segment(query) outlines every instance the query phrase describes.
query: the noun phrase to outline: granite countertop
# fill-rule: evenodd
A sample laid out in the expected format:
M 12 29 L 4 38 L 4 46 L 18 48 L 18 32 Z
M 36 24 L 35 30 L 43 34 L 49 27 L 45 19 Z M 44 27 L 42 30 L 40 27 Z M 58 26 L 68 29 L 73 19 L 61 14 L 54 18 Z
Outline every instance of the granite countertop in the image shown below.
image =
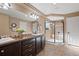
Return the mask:
M 9 40 L 5 42 L 2 43 L 2 42 L 0 43 L 0 47 L 5 46 L 5 45 L 11 44 L 11 43 L 14 43 L 14 42 L 20 42 L 20 41 L 29 40 L 29 39 L 35 38 L 35 37 L 42 36 L 43 34 L 39 34 L 39 35 L 24 35 L 19 37 L 19 36 L 18 37 L 14 37 L 14 38 L 9 37 Z M 3 39 L 0 39 L 2 41 Z M 10 39 L 12 39 L 11 41 Z M 7 38 L 8 39 L 8 38 Z M 10 40 L 10 41 L 9 41 Z

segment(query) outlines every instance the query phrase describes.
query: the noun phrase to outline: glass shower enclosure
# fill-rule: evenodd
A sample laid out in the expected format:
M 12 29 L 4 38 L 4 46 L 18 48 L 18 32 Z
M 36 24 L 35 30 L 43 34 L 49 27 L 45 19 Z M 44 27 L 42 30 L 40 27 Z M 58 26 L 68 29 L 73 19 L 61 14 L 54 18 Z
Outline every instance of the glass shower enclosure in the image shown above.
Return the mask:
M 47 41 L 55 43 L 64 43 L 64 22 L 62 21 L 46 21 L 45 23 L 45 27 L 46 39 Z

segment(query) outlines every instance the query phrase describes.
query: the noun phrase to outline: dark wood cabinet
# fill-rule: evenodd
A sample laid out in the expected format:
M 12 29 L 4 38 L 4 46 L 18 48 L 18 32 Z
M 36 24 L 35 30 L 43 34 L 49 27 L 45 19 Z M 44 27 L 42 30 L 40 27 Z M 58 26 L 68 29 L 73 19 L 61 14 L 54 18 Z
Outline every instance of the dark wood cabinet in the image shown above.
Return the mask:
M 42 50 L 45 46 L 45 36 L 40 37 L 42 38 L 42 42 L 41 40 L 42 44 L 41 42 L 42 48 Z
M 35 45 L 36 51 L 35 49 L 36 53 L 36 54 L 40 52 L 41 50 L 41 36 L 37 36 L 39 37 L 36 37 Z
M 45 37 L 43 35 L 39 35 L 41 36 L 36 37 L 36 41 L 35 45 L 36 49 L 36 54 L 38 54 L 42 49 L 43 51 L 43 49 L 45 46 Z
M 20 43 L 18 42 L 16 43 L 12 43 L 8 45 L 1 47 L 0 48 L 0 56 L 18 56 L 20 53 L 20 49 L 19 51 L 20 45 Z
M 12 43 L 6 45 L 6 43 L 4 46 L 0 47 L 0 56 L 34 56 L 38 54 L 42 49 L 43 51 L 43 49 L 45 45 L 45 39 L 43 35 L 38 35 L 40 36 L 35 36 L 32 38 L 25 39 L 23 40 Z
M 21 46 L 21 53 L 22 51 L 21 55 L 25 56 L 29 56 L 33 55 L 31 56 L 35 55 L 35 39 L 27 39 L 29 40 L 25 40 L 20 43 L 22 43 Z
M 26 56 L 24 55 L 28 56 L 32 55 L 32 56 L 36 55 L 44 48 L 45 44 L 45 37 L 42 35 L 38 36 L 35 37 L 35 38 L 27 40 L 22 41 L 21 43 L 23 44 L 21 44 L 22 52 L 21 50 L 22 54 L 20 55 Z

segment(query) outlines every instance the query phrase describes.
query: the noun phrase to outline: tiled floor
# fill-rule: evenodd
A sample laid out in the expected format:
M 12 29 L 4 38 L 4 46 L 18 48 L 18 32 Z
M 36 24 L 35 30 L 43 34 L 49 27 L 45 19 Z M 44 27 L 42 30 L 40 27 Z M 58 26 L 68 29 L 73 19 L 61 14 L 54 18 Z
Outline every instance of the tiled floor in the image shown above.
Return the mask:
M 79 47 L 74 46 L 70 45 L 60 44 L 46 44 L 45 48 L 43 48 L 45 49 L 41 51 L 37 56 L 79 56 Z
M 55 42 L 63 42 L 63 39 L 60 40 L 56 39 L 55 38 Z M 48 40 L 49 39 L 45 40 L 49 42 L 54 42 L 54 39 L 50 39 Z

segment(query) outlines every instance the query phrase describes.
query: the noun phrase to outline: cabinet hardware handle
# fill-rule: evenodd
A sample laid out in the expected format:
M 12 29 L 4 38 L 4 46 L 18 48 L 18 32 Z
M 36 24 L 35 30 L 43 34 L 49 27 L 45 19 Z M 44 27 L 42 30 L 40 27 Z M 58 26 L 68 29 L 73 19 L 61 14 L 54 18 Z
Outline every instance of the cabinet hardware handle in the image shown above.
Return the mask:
M 1 53 L 4 53 L 4 50 L 1 50 Z

